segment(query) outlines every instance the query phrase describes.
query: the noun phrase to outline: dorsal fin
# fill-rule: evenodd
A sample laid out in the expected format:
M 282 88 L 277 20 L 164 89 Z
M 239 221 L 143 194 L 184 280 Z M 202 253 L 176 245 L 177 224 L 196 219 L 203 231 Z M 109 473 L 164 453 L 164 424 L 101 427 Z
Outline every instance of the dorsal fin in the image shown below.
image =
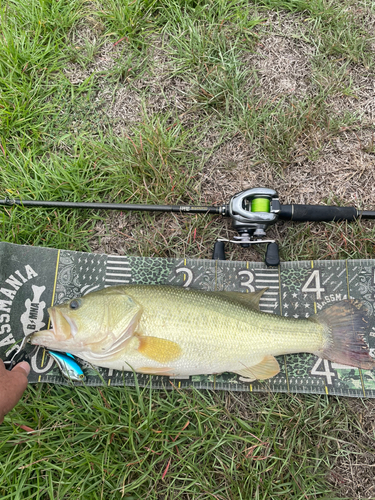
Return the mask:
M 240 292 L 229 291 L 211 292 L 211 293 L 219 297 L 226 297 L 232 301 L 239 302 L 256 310 L 259 310 L 259 303 L 260 299 L 264 293 L 264 292 L 268 290 L 268 287 L 255 292 L 246 293 Z

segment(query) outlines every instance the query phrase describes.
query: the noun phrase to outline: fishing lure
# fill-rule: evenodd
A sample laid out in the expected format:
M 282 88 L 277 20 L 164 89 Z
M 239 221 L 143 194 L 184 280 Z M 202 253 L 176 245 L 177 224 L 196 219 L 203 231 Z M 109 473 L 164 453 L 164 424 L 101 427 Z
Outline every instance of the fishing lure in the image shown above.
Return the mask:
M 47 352 L 56 362 L 63 376 L 68 379 L 74 381 L 82 381 L 85 379 L 85 375 L 73 356 L 69 353 L 63 353 L 47 350 Z M 37 345 L 31 352 L 27 352 L 26 346 L 29 340 L 30 335 L 24 337 L 15 354 L 8 360 L 4 361 L 4 364 L 7 370 L 11 371 L 16 365 L 22 361 L 29 361 L 39 347 Z
M 47 350 L 47 353 L 54 359 L 58 366 L 60 370 L 62 375 L 66 378 L 73 381 L 84 381 L 85 377 L 84 373 L 71 354 L 67 353 L 64 354 L 56 351 Z

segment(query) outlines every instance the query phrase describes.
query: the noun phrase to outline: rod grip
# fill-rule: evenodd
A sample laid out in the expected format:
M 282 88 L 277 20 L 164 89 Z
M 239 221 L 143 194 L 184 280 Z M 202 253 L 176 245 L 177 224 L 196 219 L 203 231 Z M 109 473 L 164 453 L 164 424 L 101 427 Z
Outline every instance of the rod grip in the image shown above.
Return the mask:
M 325 222 L 345 220 L 352 221 L 359 217 L 359 213 L 355 207 L 321 206 L 323 205 L 310 205 L 294 204 L 292 205 L 282 205 L 279 215 L 280 219 L 296 221 L 309 221 L 318 222 L 320 221 Z

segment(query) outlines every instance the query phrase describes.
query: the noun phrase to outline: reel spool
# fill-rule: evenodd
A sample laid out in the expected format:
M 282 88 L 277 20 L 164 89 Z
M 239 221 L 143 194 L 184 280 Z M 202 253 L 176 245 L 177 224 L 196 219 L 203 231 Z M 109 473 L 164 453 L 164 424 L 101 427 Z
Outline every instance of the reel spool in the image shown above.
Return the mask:
M 269 213 L 270 211 L 270 199 L 268 198 L 255 197 L 251 202 L 251 212 L 265 212 Z

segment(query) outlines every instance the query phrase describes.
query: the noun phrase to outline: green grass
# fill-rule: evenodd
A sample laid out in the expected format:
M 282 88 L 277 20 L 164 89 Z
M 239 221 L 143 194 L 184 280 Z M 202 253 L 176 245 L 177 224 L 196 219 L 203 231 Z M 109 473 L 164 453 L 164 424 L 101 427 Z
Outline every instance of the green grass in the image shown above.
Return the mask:
M 360 259 L 370 259 L 374 258 L 374 245 L 375 231 L 371 223 L 365 223 L 358 221 L 354 223 L 343 222 L 339 223 L 323 223 L 317 224 L 307 223 L 286 228 L 285 243 L 281 250 L 282 258 L 286 260 L 306 260 L 310 259 L 323 260 Z
M 359 136 L 374 127 L 359 111 L 334 110 L 334 99 L 361 101 L 356 75 L 373 76 L 372 35 L 355 8 L 358 3 L 315 0 L 265 1 L 197 0 L 105 0 L 101 2 L 72 0 L 0 0 L 0 197 L 50 200 L 206 204 L 226 202 L 259 164 L 268 172 L 269 185 L 281 182 L 290 170 L 298 177 L 301 159 L 313 168 L 316 160 L 324 160 L 325 149 L 353 130 Z M 357 421 L 357 408 L 345 398 L 275 394 L 237 394 L 188 391 L 165 392 L 134 388 L 69 388 L 44 385 L 29 387 L 22 401 L 0 427 L 0 497 L 4 499 L 214 499 L 218 500 L 344 498 L 342 490 L 333 490 L 331 470 L 355 449 L 361 457 L 374 450 L 366 421 Z M 101 235 L 125 241 L 128 254 L 164 257 L 211 257 L 214 239 L 231 234 L 227 224 L 219 218 L 128 214 L 119 229 L 117 216 L 102 213 L 8 207 L 1 210 L 1 241 L 87 251 L 100 242 L 96 234 L 99 223 L 104 230 Z M 374 257 L 374 231 L 370 224 L 359 223 L 279 225 L 270 232 L 280 239 L 283 260 Z M 264 58 L 265 45 L 273 34 L 311 48 L 304 95 L 285 92 L 265 92 L 253 54 Z M 222 148 L 238 139 L 239 164 L 243 148 L 247 164 L 239 170 L 235 152 L 232 160 L 221 159 Z M 361 139 L 358 143 L 363 154 L 374 154 L 374 141 Z M 231 259 L 248 259 L 249 251 L 230 248 Z M 279 18 L 296 25 L 285 34 L 276 28 Z M 333 202 L 351 204 L 350 197 L 343 199 L 331 192 Z M 352 498 L 361 487 L 351 483 L 347 497 Z M 360 5 L 370 16 L 374 5 L 361 1 Z M 122 91 L 128 98 L 125 105 L 118 102 Z M 261 260 L 262 249 L 250 254 Z M 30 434 L 21 425 L 35 429 Z
M 329 498 L 324 481 L 326 468 L 337 452 L 343 453 L 347 445 L 342 435 L 353 430 L 357 424 L 355 416 L 345 401 L 321 396 L 250 395 L 191 391 L 164 392 L 149 389 L 109 388 L 95 389 L 77 388 L 72 395 L 72 388 L 42 386 L 30 388 L 25 399 L 0 429 L 1 470 L 2 476 L 0 490 L 3 500 L 14 498 L 80 498 L 85 499 L 118 498 L 137 499 L 184 498 L 240 499 L 251 498 Z M 19 426 L 27 426 L 36 430 L 27 432 Z M 332 416 L 332 403 L 337 411 Z

